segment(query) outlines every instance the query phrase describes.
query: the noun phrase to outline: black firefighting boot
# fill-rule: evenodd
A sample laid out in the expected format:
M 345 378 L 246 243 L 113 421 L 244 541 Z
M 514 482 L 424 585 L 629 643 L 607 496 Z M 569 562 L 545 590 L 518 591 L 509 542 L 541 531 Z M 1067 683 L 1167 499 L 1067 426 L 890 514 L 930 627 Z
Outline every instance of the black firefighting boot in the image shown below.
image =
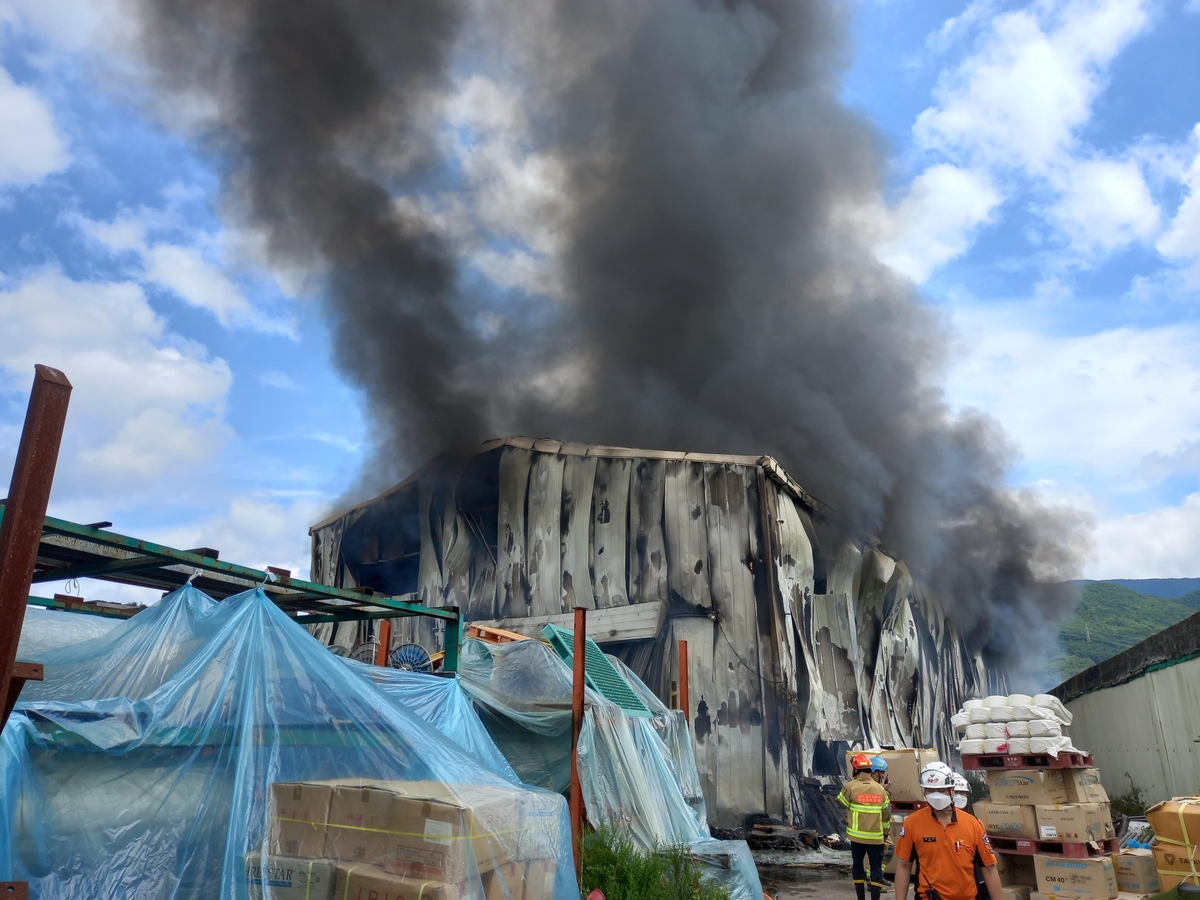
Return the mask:
M 864 882 L 860 881 L 855 881 L 854 885 L 857 898 L 857 900 L 866 900 L 866 886 Z
M 880 900 L 881 894 L 881 887 L 873 882 L 870 885 L 870 896 L 871 900 Z

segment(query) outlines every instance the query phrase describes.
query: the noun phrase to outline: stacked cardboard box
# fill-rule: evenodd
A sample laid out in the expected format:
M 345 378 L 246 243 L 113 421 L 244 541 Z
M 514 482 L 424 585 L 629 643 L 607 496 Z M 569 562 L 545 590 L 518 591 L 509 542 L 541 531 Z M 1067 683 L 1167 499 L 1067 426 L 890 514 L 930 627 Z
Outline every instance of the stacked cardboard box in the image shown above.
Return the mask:
M 1153 851 L 1162 891 L 1171 890 L 1182 883 L 1200 884 L 1200 796 L 1176 798 L 1160 803 L 1147 810 L 1146 816 L 1155 832 L 1156 838 Z
M 1046 769 L 1026 770 L 990 769 L 986 771 L 991 800 L 976 804 L 974 811 L 991 836 L 1092 845 L 1115 836 L 1107 797 L 1097 769 Z M 1111 900 L 1120 893 L 1117 859 L 1107 856 L 1075 858 L 1044 855 L 1028 856 L 999 853 L 1002 884 L 1009 885 L 1014 899 L 1026 900 L 1020 888 L 1029 888 L 1031 900 L 1042 896 L 1068 900 Z
M 924 793 L 920 785 L 920 772 L 925 765 L 939 760 L 937 749 L 895 749 L 891 750 L 869 749 L 847 751 L 846 756 L 846 769 L 848 777 L 853 775 L 852 761 L 853 757 L 864 753 L 870 757 L 879 756 L 888 764 L 887 778 L 889 794 L 892 801 L 908 803 L 924 802 Z
M 1119 889 L 1123 894 L 1135 897 L 1144 897 L 1161 892 L 1160 882 L 1153 853 L 1147 849 L 1128 849 L 1116 855 L 1116 875 Z
M 348 900 L 459 900 L 473 894 L 472 887 L 481 881 L 485 900 L 543 900 L 552 896 L 562 804 L 558 797 L 491 785 L 450 785 L 426 781 L 411 782 L 356 779 L 271 784 L 270 795 L 271 828 L 267 856 L 247 855 L 247 878 L 251 898 L 329 900 L 334 896 Z

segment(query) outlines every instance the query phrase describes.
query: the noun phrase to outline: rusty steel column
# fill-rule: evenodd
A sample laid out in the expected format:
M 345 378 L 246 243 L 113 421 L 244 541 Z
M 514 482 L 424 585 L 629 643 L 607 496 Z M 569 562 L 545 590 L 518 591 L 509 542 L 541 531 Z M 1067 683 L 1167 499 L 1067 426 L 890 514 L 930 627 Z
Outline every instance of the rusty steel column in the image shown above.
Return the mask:
M 0 681 L 0 698 L 8 698 L 18 644 L 53 480 L 72 387 L 63 372 L 37 364 L 31 394 L 0 529 Z
M 690 708 L 688 654 L 688 645 L 686 640 L 678 640 L 679 693 L 680 708 L 684 713 L 684 717 L 690 732 Z
M 377 649 L 376 658 L 375 662 L 377 666 L 386 667 L 389 661 L 391 633 L 392 628 L 391 621 L 387 619 L 381 619 L 379 622 L 379 645 Z
M 578 881 L 582 879 L 581 854 L 583 819 L 583 798 L 578 766 L 578 743 L 583 723 L 586 673 L 586 607 L 577 606 L 574 611 L 574 635 L 573 658 L 571 755 L 569 807 L 571 822 L 573 852 Z

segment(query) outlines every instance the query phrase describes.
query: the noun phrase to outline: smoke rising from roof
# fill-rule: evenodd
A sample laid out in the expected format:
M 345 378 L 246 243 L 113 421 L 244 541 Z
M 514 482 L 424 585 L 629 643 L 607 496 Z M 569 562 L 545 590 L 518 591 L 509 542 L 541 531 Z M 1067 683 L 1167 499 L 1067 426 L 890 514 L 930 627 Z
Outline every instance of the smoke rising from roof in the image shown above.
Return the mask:
M 873 258 L 862 215 L 880 196 L 884 154 L 877 133 L 837 98 L 845 50 L 845 5 L 833 1 L 652 0 L 604 3 L 535 0 L 510 4 L 357 0 L 142 0 L 147 54 L 169 97 L 200 96 L 210 113 L 201 136 L 223 163 L 228 212 L 265 233 L 274 263 L 318 270 L 340 368 L 363 389 L 381 437 L 373 470 L 392 478 L 445 449 L 499 434 L 520 433 L 627 446 L 773 454 L 811 491 L 837 509 L 849 526 L 880 535 L 949 606 L 965 629 L 1000 655 L 1014 655 L 996 621 L 1042 625 L 1067 611 L 1071 592 L 1034 586 L 1074 576 L 1083 546 L 1076 518 L 1005 489 L 1012 451 L 997 427 L 982 416 L 952 414 L 939 386 L 948 341 L 942 323 L 913 290 Z

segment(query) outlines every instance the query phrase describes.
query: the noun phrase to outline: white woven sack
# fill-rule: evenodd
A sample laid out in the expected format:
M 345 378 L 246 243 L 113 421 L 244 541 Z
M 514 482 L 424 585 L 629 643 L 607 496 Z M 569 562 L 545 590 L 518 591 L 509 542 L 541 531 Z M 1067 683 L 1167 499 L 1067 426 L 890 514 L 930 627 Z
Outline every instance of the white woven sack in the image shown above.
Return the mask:
M 1029 728 L 1029 736 L 1032 738 L 1055 738 L 1062 737 L 1062 731 L 1060 723 L 1055 720 L 1038 720 L 1027 723 Z

